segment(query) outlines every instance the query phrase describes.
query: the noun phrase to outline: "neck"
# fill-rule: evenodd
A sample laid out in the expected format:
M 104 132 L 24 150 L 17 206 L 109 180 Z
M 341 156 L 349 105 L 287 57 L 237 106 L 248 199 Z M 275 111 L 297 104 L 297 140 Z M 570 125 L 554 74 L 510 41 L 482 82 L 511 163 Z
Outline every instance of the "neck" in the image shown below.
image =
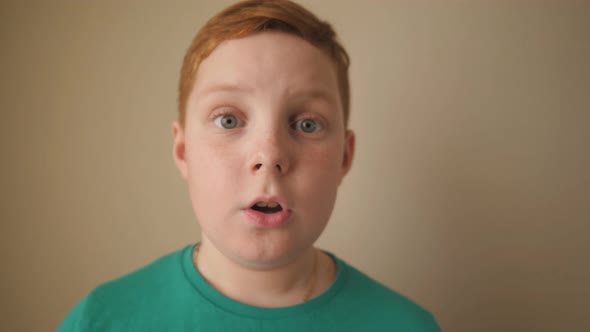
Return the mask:
M 193 255 L 193 261 L 200 273 L 209 284 L 223 294 L 237 301 L 247 304 L 260 307 L 280 307 L 289 306 L 301 303 L 314 296 L 319 291 L 325 289 L 325 279 L 318 275 L 323 269 L 317 267 L 324 262 L 318 250 L 312 247 L 291 261 L 276 267 L 261 269 L 256 269 L 244 266 L 228 258 L 207 241 L 203 241 Z M 319 278 L 320 284 L 316 283 Z

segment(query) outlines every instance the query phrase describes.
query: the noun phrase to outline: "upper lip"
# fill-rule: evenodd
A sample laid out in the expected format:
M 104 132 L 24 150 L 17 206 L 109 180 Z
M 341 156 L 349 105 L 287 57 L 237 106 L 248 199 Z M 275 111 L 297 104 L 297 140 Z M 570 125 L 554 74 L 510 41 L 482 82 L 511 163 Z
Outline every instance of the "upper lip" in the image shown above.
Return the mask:
M 273 195 L 275 196 L 260 196 L 256 198 L 249 204 L 247 208 L 249 208 L 253 207 L 256 203 L 263 202 L 274 202 L 278 203 L 281 207 L 283 211 L 287 211 L 290 209 L 289 208 L 285 200 L 279 196 Z

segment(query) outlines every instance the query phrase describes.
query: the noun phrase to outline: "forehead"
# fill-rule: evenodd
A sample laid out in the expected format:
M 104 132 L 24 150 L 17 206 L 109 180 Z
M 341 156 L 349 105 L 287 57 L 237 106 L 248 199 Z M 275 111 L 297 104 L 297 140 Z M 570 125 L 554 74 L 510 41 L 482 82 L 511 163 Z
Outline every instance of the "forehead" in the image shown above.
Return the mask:
M 199 66 L 192 95 L 200 96 L 220 87 L 231 89 L 284 96 L 301 92 L 305 90 L 318 91 L 329 96 L 339 103 L 339 94 L 337 81 L 336 66 L 329 56 L 321 50 L 299 37 L 281 32 L 263 32 L 245 38 L 228 40 L 220 44 Z

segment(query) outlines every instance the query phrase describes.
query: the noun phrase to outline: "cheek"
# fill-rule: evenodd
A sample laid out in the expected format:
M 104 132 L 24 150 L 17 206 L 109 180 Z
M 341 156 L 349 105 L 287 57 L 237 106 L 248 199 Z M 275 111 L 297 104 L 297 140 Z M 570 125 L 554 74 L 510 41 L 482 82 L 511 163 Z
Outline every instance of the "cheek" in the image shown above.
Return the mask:
M 307 157 L 302 159 L 300 165 L 300 172 L 298 178 L 299 194 L 299 198 L 305 201 L 307 206 L 312 207 L 314 213 L 323 218 L 328 217 L 332 209 L 341 177 L 341 153 L 339 149 L 335 148 L 326 148 L 307 154 Z
M 218 197 L 229 197 L 239 184 L 240 179 L 239 172 L 240 165 L 238 161 L 238 155 L 229 151 L 226 147 L 207 144 L 199 144 L 190 147 L 187 158 L 188 164 L 188 183 L 193 205 L 199 212 L 214 211 L 224 202 Z
M 227 173 L 235 172 L 238 166 L 238 154 L 232 149 L 230 144 L 221 144 L 206 138 L 200 137 L 193 139 L 194 143 L 187 146 L 189 169 L 194 177 L 209 182 L 220 180 L 223 181 L 228 179 Z
M 342 149 L 337 144 L 331 144 L 329 145 L 323 146 L 303 154 L 304 158 L 301 162 L 301 167 L 305 168 L 305 173 L 313 179 L 313 181 L 318 181 L 324 184 L 338 183 L 341 174 L 342 154 Z

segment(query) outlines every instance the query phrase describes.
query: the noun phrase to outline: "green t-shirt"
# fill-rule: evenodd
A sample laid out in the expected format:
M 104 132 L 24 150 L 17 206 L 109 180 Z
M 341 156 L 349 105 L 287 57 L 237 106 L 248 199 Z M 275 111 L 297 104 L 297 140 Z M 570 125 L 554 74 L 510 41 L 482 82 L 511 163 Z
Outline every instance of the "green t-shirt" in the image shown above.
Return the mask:
M 322 294 L 302 304 L 279 308 L 262 308 L 244 304 L 228 298 L 209 285 L 194 267 L 192 260 L 193 244 L 169 254 L 138 270 L 120 278 L 98 286 L 76 305 L 58 328 L 58 332 L 83 331 L 204 331 L 208 332 L 227 331 L 322 331 L 376 331 L 435 332 L 440 330 L 432 315 L 410 300 L 378 283 L 330 253 L 337 266 L 337 275 L 333 284 Z

